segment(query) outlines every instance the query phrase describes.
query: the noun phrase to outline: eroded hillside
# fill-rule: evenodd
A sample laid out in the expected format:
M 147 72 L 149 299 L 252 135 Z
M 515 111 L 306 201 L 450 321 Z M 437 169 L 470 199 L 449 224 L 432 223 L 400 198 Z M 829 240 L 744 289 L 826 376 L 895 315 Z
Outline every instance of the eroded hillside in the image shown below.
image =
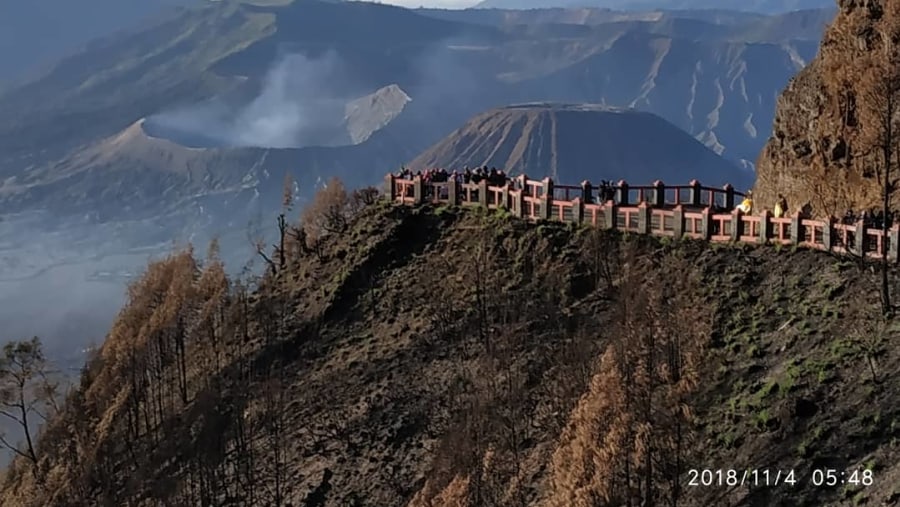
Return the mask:
M 765 247 L 715 247 L 694 241 L 668 242 L 558 224 L 527 224 L 502 213 L 370 205 L 342 231 L 307 249 L 295 244 L 278 274 L 264 279 L 255 291 L 226 279 L 214 257 L 200 264 L 186 251 L 149 267 L 64 410 L 49 425 L 40 441 L 36 468 L 20 459 L 4 479 L 1 505 L 280 505 L 327 506 L 598 505 L 639 498 L 649 490 L 660 502 L 677 494 L 681 505 L 890 505 L 900 499 L 900 408 L 898 333 L 893 327 L 867 325 L 878 306 L 874 277 L 866 267 L 816 252 Z M 752 487 L 686 487 L 690 468 L 765 468 L 797 471 L 795 486 Z M 816 487 L 809 482 L 813 468 L 873 469 L 871 486 Z

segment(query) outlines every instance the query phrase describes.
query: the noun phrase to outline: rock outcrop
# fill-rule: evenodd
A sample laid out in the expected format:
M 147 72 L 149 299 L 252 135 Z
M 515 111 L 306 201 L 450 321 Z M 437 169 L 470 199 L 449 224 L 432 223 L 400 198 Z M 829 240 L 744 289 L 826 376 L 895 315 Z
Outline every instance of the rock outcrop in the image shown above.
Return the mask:
M 886 55 L 884 37 L 896 36 L 900 9 L 900 0 L 840 0 L 838 13 L 825 35 L 816 58 L 791 81 L 779 99 L 772 133 L 757 162 L 756 202 L 760 205 L 771 209 L 778 194 L 783 194 L 794 211 L 808 204 L 816 215 L 841 215 L 847 208 L 858 210 L 881 206 L 883 182 L 880 171 L 883 165 L 879 141 L 879 99 L 866 91 L 872 89 L 873 80 L 886 80 L 900 64 Z M 894 160 L 894 179 L 897 165 Z

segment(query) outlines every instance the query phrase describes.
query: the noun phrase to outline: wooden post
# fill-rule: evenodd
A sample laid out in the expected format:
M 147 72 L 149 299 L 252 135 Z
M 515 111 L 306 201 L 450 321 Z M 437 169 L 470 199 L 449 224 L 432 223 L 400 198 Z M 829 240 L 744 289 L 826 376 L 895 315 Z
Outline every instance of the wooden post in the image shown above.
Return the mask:
M 639 233 L 644 234 L 649 234 L 651 230 L 651 214 L 649 205 L 645 202 L 641 202 L 638 206 L 638 227 Z
M 413 181 L 413 199 L 415 204 L 420 204 L 424 202 L 424 181 L 420 175 L 415 175 Z
M 655 180 L 653 184 L 653 188 L 652 192 L 651 201 L 653 206 L 661 208 L 665 206 L 665 186 L 663 182 L 659 180 Z
M 389 199 L 390 201 L 394 201 L 396 197 L 395 188 L 395 182 L 394 184 L 395 177 L 392 173 L 388 173 L 385 177 L 384 186 L 384 190 L 385 194 Z
M 696 180 L 692 180 L 689 184 L 690 190 L 690 194 L 689 198 L 691 206 L 697 207 L 701 206 L 702 199 L 701 195 L 702 189 L 702 185 Z M 680 195 L 679 197 L 679 203 L 680 201 Z
M 618 187 L 616 191 L 616 200 L 618 205 L 623 206 L 627 206 L 629 203 L 629 186 L 625 180 L 620 180 L 618 183 Z
M 675 239 L 682 239 L 684 235 L 685 224 L 685 220 L 683 208 L 681 204 L 677 204 L 673 211 L 673 234 Z
M 741 218 L 743 214 L 741 210 L 736 208 L 731 213 L 732 217 L 731 232 L 731 237 L 732 241 L 739 241 L 743 231 L 743 222 Z
M 576 198 L 571 202 L 573 203 L 572 212 L 572 216 L 571 220 L 573 223 L 580 224 L 583 222 L 584 216 L 584 206 L 581 198 Z
M 759 231 L 758 231 L 760 244 L 766 244 L 770 236 L 771 226 L 770 220 L 771 216 L 769 210 L 766 209 L 760 214 Z
M 546 176 L 542 181 L 543 185 L 543 194 L 541 197 L 541 208 L 539 217 L 544 220 L 549 220 L 551 215 L 551 210 L 553 202 L 553 180 Z

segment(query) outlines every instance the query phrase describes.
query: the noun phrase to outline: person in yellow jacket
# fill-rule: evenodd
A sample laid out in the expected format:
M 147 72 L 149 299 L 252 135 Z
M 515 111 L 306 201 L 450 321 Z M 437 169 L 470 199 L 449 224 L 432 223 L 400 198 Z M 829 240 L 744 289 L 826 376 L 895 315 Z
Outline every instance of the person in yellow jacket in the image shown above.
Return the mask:
M 787 215 L 788 209 L 786 200 L 782 194 L 778 194 L 778 199 L 775 205 L 773 215 L 774 217 L 779 218 L 783 217 Z
M 738 207 L 741 212 L 745 214 L 752 214 L 752 192 L 748 190 L 746 194 L 744 199 Z

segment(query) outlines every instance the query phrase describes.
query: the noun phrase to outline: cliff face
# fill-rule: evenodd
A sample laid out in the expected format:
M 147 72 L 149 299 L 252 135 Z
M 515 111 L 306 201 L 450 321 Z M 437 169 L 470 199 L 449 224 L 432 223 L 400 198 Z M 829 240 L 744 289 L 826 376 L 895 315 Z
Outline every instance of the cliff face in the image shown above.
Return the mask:
M 897 36 L 900 0 L 839 0 L 839 12 L 825 34 L 817 57 L 790 82 L 778 101 L 773 131 L 757 162 L 756 200 L 759 204 L 771 209 L 778 194 L 783 194 L 794 211 L 809 203 L 816 215 L 841 214 L 848 208 L 858 210 L 880 205 L 882 192 L 880 172 L 883 162 L 879 146 L 884 94 L 878 86 L 896 72 L 897 61 L 886 48 L 884 40 Z

